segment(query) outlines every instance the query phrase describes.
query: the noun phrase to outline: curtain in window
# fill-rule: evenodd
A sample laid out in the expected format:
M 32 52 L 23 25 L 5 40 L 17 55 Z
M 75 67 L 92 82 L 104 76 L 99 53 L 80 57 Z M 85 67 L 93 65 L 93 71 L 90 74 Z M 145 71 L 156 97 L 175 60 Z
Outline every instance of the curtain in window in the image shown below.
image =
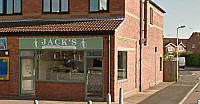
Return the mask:
M 99 10 L 107 10 L 107 0 L 100 0 L 100 3 Z

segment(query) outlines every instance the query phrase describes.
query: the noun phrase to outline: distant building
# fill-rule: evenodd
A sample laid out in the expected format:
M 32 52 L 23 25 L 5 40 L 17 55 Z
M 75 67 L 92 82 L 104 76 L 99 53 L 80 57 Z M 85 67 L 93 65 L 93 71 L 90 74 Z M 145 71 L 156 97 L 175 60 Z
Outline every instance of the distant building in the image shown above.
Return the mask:
M 166 58 L 170 59 L 168 60 L 173 60 L 176 52 L 177 52 L 177 38 L 164 38 L 163 42 L 164 40 L 163 46 L 164 44 L 165 49 L 167 52 L 167 57 Z M 181 54 L 185 52 L 186 52 L 187 49 L 186 44 L 188 40 L 189 39 L 179 39 L 179 43 L 178 41 L 179 45 L 178 43 L 179 49 L 178 50 L 179 54 Z
M 200 53 L 200 32 L 193 32 L 186 44 L 187 48 L 187 52 L 198 53 Z

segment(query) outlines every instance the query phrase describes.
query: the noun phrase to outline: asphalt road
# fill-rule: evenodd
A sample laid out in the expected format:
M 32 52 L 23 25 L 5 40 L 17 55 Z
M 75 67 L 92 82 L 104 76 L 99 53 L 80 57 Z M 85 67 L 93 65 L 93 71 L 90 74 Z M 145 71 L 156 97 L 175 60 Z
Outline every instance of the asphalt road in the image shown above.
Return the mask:
M 198 79 L 196 74 L 194 74 L 194 72 L 197 73 L 197 72 L 200 73 L 200 70 L 199 70 L 195 68 L 191 70 L 189 67 L 186 67 L 186 69 L 182 69 L 179 71 L 180 77 L 180 78 L 179 82 L 173 84 L 162 90 L 161 90 L 148 98 L 139 103 L 140 104 L 178 104 L 184 99 L 188 92 L 190 92 L 190 91 L 196 84 L 197 82 L 198 84 Z M 187 104 L 192 104 L 190 103 L 184 103 Z

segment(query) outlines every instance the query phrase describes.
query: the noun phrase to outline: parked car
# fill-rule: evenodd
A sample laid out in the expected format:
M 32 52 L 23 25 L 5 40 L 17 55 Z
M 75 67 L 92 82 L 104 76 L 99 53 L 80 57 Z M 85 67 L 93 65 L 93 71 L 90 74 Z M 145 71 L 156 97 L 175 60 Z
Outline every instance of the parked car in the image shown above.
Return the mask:
M 186 64 L 185 65 L 186 61 L 185 63 L 185 57 L 179 57 L 178 59 L 179 63 L 179 67 L 184 68 Z M 174 59 L 176 62 L 176 57 Z

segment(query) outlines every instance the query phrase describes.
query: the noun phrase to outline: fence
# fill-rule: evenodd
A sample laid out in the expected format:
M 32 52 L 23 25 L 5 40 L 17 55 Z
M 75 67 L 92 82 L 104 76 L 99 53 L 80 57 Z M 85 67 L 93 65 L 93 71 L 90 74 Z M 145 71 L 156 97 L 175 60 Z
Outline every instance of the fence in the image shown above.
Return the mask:
M 163 70 L 164 71 L 163 74 L 163 81 L 166 82 L 172 82 L 177 81 L 177 62 L 175 61 L 164 61 Z

